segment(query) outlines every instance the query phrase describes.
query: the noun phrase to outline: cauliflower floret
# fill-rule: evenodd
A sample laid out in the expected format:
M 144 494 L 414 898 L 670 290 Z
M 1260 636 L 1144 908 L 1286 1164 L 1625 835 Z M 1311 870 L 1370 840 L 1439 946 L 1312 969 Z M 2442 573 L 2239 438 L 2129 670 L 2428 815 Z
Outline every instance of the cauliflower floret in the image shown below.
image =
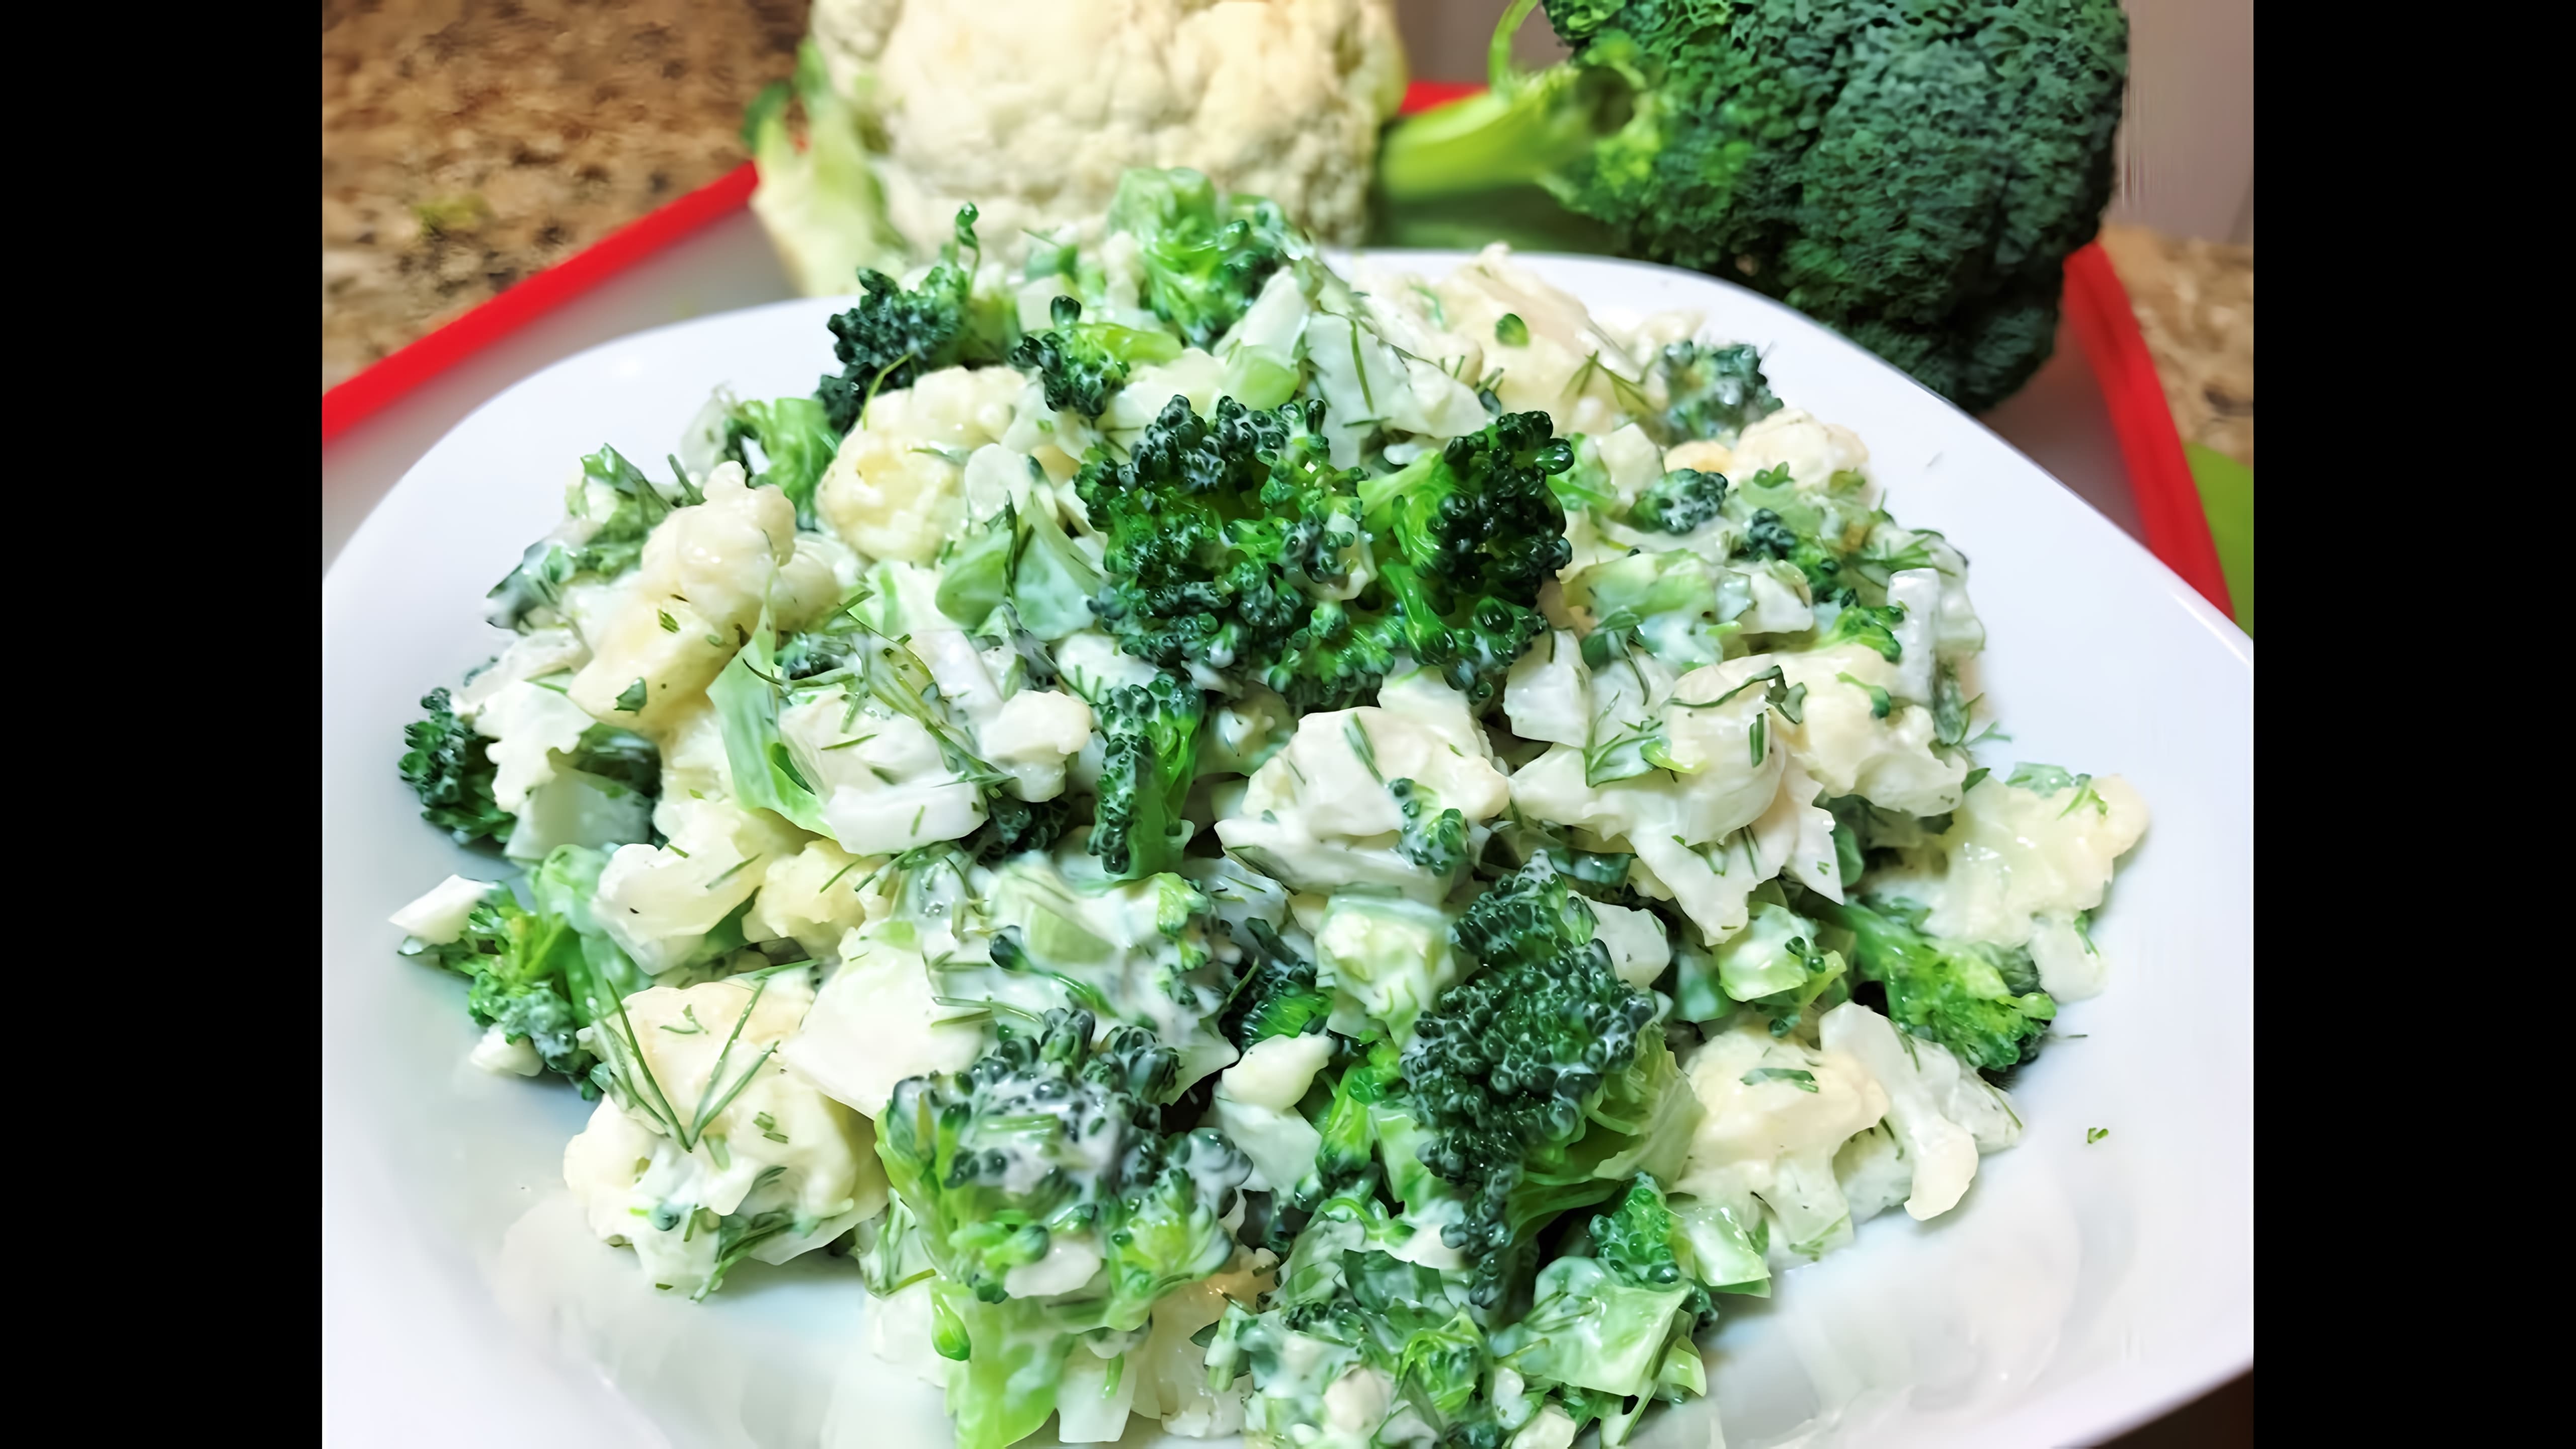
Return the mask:
M 1812 1259 L 1849 1236 L 1848 1207 L 1833 1170 L 1834 1154 L 1848 1139 L 1878 1123 L 1889 1111 L 1888 1093 L 1864 1066 L 1846 1053 L 1774 1038 L 1760 1022 L 1749 1022 L 1711 1037 L 1685 1063 L 1689 1084 L 1704 1110 L 1675 1191 L 1720 1203 L 1754 1197 L 1777 1219 L 1773 1248 Z
M 1266 0 L 1208 5 L 1202 0 L 1133 0 L 1117 5 L 906 5 L 900 0 L 820 0 L 811 22 L 835 89 L 865 109 L 886 143 L 875 163 L 890 219 L 919 255 L 949 241 L 954 213 L 966 201 L 982 208 L 980 232 L 993 256 L 1016 263 L 1029 245 L 1025 233 L 1076 224 L 1095 229 L 1127 168 L 1189 166 L 1224 187 L 1268 197 L 1324 241 L 1352 245 L 1362 236 L 1378 130 L 1401 102 L 1406 73 L 1390 0 Z
M 1896 705 L 1884 720 L 1872 717 L 1875 703 L 1867 687 L 1886 689 L 1893 697 L 1901 681 L 1896 668 L 1868 646 L 1848 644 L 1811 653 L 1764 656 L 1779 663 L 1789 684 L 1805 686 L 1801 723 L 1774 720 L 1777 735 L 1832 797 L 1858 794 L 1881 808 L 1914 816 L 1936 815 L 1956 808 L 1968 766 L 1964 755 L 1935 752 L 1935 722 L 1929 709 L 1910 704 Z M 1857 686 L 1842 679 L 1845 674 L 1861 682 Z
M 1749 479 L 1772 467 L 1786 464 L 1795 483 L 1805 489 L 1823 489 L 1835 472 L 1865 471 L 1869 452 L 1854 432 L 1838 424 L 1823 423 L 1801 409 L 1785 408 L 1744 428 L 1732 449 L 1733 475 Z M 1865 509 L 1876 504 L 1876 489 L 1872 485 L 1853 501 Z
M 596 721 L 563 692 L 520 681 L 501 688 L 477 711 L 476 730 L 493 741 L 487 753 L 496 767 L 493 789 L 496 804 L 515 815 L 524 808 L 530 791 L 556 778 L 554 753 L 572 754 L 578 747 L 582 736 Z
M 1846 1003 L 1825 1014 L 1818 1027 L 1825 1051 L 1844 1054 L 1867 1070 L 1887 1095 L 1887 1118 L 1902 1148 L 1899 1160 L 1907 1165 L 1910 1187 L 1905 1203 L 1909 1215 L 1919 1222 L 1954 1208 L 1975 1176 L 1979 1153 L 2009 1146 L 2018 1140 L 2021 1127 L 2006 1098 L 1936 1042 L 1910 1037 L 1901 1041 L 1887 1018 L 1859 1003 Z
M 704 503 L 677 509 L 656 526 L 644 545 L 638 567 L 590 643 L 595 655 L 570 684 L 571 701 L 596 719 L 657 730 L 703 692 L 755 626 L 780 568 L 793 554 L 796 535 L 793 506 L 775 486 L 749 487 L 739 463 L 716 467 L 704 486 Z
M 960 1071 L 984 1051 L 984 1031 L 977 1025 L 950 1019 L 951 1013 L 937 1002 L 925 961 L 919 950 L 853 930 L 840 942 L 841 965 L 825 984 L 799 1030 L 781 1049 L 786 1061 L 828 1095 L 871 1118 L 881 1115 L 896 1083 L 909 1076 Z
M 1630 356 L 1625 343 L 1595 321 L 1581 301 L 1511 260 L 1509 246 L 1494 242 L 1477 259 L 1433 285 L 1452 334 L 1480 342 L 1486 369 L 1502 369 L 1496 392 L 1506 411 L 1539 410 L 1550 414 L 1557 434 L 1607 435 L 1629 421 L 1611 374 L 1634 381 L 1644 373 L 1642 365 Z M 1517 316 L 1526 328 L 1527 343 L 1515 346 L 1501 342 L 1494 328 L 1505 314 Z
M 722 1220 L 784 1211 L 786 1226 L 751 1249 L 751 1257 L 775 1264 L 825 1244 L 884 1209 L 889 1193 L 869 1122 L 788 1071 L 774 1050 L 796 1030 L 815 1000 L 799 975 L 782 972 L 756 986 L 732 979 L 681 989 L 656 987 L 626 997 L 624 1021 L 585 1028 L 584 1042 L 610 1051 L 633 1076 L 648 1076 L 651 1107 L 605 1099 L 565 1153 L 565 1183 L 583 1198 L 591 1227 L 605 1242 L 632 1244 L 657 1286 L 692 1292 L 705 1285 L 714 1268 Z M 673 1113 L 695 1144 L 687 1149 L 668 1134 Z
M 869 402 L 859 425 L 844 439 L 818 486 L 817 507 L 823 518 L 843 541 L 870 557 L 926 564 L 964 522 L 963 464 L 975 448 L 998 440 L 1009 428 L 1025 380 L 1012 368 L 949 368 L 922 376 L 912 388 L 882 392 Z
M 994 720 L 982 730 L 979 741 L 987 761 L 1012 774 L 1015 795 L 1032 803 L 1054 799 L 1064 790 L 1066 761 L 1079 753 L 1090 740 L 1094 721 L 1090 707 L 1080 699 L 1059 691 L 1023 691 L 1004 702 Z
M 559 626 L 537 629 L 519 636 L 489 665 L 471 677 L 453 697 L 452 708 L 461 720 L 472 725 L 479 710 L 504 688 L 519 681 L 536 679 L 580 669 L 589 659 L 589 649 L 575 629 Z
M 1297 890 L 1326 891 L 1356 885 L 1379 885 L 1432 901 L 1444 892 L 1448 882 L 1405 858 L 1397 847 L 1406 818 L 1392 782 L 1412 780 L 1417 810 L 1457 809 L 1471 827 L 1500 813 L 1511 800 L 1511 784 L 1487 755 L 1485 740 L 1456 693 L 1418 674 L 1381 689 L 1382 706 L 1313 713 L 1301 718 L 1291 742 L 1254 773 L 1238 807 L 1215 825 L 1226 849 Z
M 835 946 L 847 933 L 889 913 L 891 906 L 879 869 L 886 857 L 855 857 L 828 840 L 814 839 L 795 854 L 774 856 L 767 865 L 748 922 L 753 940 L 791 938 L 812 955 L 821 956 Z
M 2046 792 L 1990 776 L 1968 792 L 1948 831 L 1933 842 L 1948 863 L 1925 924 L 1929 932 L 2007 946 L 2030 946 L 2049 992 L 2071 1001 L 2099 993 L 2102 965 L 2075 923 L 2075 916 L 2100 906 L 2119 859 L 2137 844 L 2148 826 L 2148 809 L 2133 787 L 2118 775 L 2065 782 Z
M 602 928 L 646 971 L 656 975 L 687 963 L 703 938 L 759 888 L 768 858 L 797 849 L 805 835 L 766 812 L 747 811 L 725 799 L 694 800 L 666 798 L 656 807 L 654 821 L 668 839 L 668 845 L 624 844 L 611 856 L 600 877 L 595 909 Z

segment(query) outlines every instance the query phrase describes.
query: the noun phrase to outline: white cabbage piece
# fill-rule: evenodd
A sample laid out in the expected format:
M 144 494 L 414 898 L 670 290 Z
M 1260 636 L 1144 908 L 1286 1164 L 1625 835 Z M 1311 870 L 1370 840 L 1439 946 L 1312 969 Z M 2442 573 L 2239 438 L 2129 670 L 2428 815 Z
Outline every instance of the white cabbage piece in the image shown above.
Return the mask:
M 891 938 L 900 932 L 873 934 L 855 930 L 845 934 L 839 948 L 841 963 L 826 981 L 797 1033 L 781 1046 L 782 1059 L 828 1095 L 872 1119 L 881 1115 L 896 1083 L 910 1076 L 957 1072 L 973 1062 L 986 1048 L 988 1033 L 982 1025 L 937 1002 L 924 957 L 915 946 Z
M 497 883 L 478 881 L 453 874 L 390 916 L 388 921 L 408 937 L 430 947 L 452 944 L 461 935 L 473 908 L 499 887 Z

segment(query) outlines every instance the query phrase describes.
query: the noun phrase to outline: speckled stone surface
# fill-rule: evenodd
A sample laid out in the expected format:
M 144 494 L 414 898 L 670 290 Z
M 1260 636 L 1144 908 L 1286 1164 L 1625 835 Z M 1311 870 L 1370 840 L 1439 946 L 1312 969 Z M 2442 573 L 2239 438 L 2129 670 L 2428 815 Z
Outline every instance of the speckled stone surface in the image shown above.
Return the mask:
M 766 82 L 787 77 L 807 21 L 807 0 L 324 0 L 322 19 L 323 388 L 663 203 L 713 180 L 745 159 L 738 134 L 745 106 Z

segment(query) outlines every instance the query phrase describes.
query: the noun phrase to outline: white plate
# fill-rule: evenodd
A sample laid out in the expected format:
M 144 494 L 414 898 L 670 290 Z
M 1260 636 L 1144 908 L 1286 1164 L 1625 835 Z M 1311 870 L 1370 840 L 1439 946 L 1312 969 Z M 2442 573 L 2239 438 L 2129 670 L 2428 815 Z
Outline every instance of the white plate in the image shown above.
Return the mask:
M 1988 1158 L 1962 1207 L 1926 1226 L 1894 1213 L 1863 1226 L 1857 1246 L 1785 1276 L 1768 1303 L 1729 1298 L 1710 1364 L 1726 1445 L 2043 1446 L 2098 1441 L 2205 1390 L 2252 1362 L 2252 643 L 2134 542 L 1994 435 L 1864 351 L 1769 300 L 1692 273 L 1586 257 L 1525 259 L 1601 311 L 1703 308 L 1712 336 L 1757 342 L 1781 397 L 1860 433 L 1899 520 L 1944 531 L 1972 558 L 1971 591 L 1991 634 L 1981 684 L 2014 739 L 1983 754 L 2127 775 L 2151 805 L 2154 826 L 2123 871 L 2098 936 L 2115 963 L 2110 992 L 2062 1012 L 2059 1041 L 2016 1084 L 2029 1132 L 2016 1150 Z M 570 1091 L 475 1071 L 457 982 L 397 956 L 388 914 L 451 870 L 492 871 L 423 823 L 393 764 L 418 697 L 494 653 L 481 596 L 556 519 L 573 460 L 605 441 L 654 468 L 717 383 L 750 397 L 804 393 L 830 364 L 826 300 L 797 300 L 629 336 L 554 365 L 484 405 L 429 452 L 359 530 L 324 580 L 324 1435 L 335 1444 L 937 1445 L 950 1442 L 935 1392 L 878 1371 L 857 1342 L 865 1296 L 846 1266 L 813 1257 L 783 1270 L 748 1266 L 704 1306 L 653 1294 L 630 1255 L 589 1240 L 559 1183 L 560 1153 L 585 1113 Z M 1645 1445 L 1714 1444 L 1706 1404 L 1652 1415 Z M 1434 275 L 1463 256 L 1381 253 Z

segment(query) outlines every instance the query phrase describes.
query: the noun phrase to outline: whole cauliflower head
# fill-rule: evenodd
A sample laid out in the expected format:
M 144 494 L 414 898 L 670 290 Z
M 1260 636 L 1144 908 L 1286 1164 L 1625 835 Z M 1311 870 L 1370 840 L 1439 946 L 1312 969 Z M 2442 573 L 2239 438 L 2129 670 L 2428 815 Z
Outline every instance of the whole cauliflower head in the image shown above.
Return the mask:
M 883 142 L 874 162 L 889 218 L 917 255 L 929 255 L 950 238 L 956 209 L 970 202 L 981 208 L 980 235 L 1004 262 L 1020 261 L 1031 232 L 1082 224 L 1090 243 L 1126 169 L 1193 167 L 1225 190 L 1268 197 L 1323 242 L 1351 245 L 1360 239 L 1379 127 L 1399 106 L 1407 76 L 1390 0 L 1095 0 L 1073 5 L 1037 0 L 815 0 L 811 28 L 835 90 L 859 107 Z

